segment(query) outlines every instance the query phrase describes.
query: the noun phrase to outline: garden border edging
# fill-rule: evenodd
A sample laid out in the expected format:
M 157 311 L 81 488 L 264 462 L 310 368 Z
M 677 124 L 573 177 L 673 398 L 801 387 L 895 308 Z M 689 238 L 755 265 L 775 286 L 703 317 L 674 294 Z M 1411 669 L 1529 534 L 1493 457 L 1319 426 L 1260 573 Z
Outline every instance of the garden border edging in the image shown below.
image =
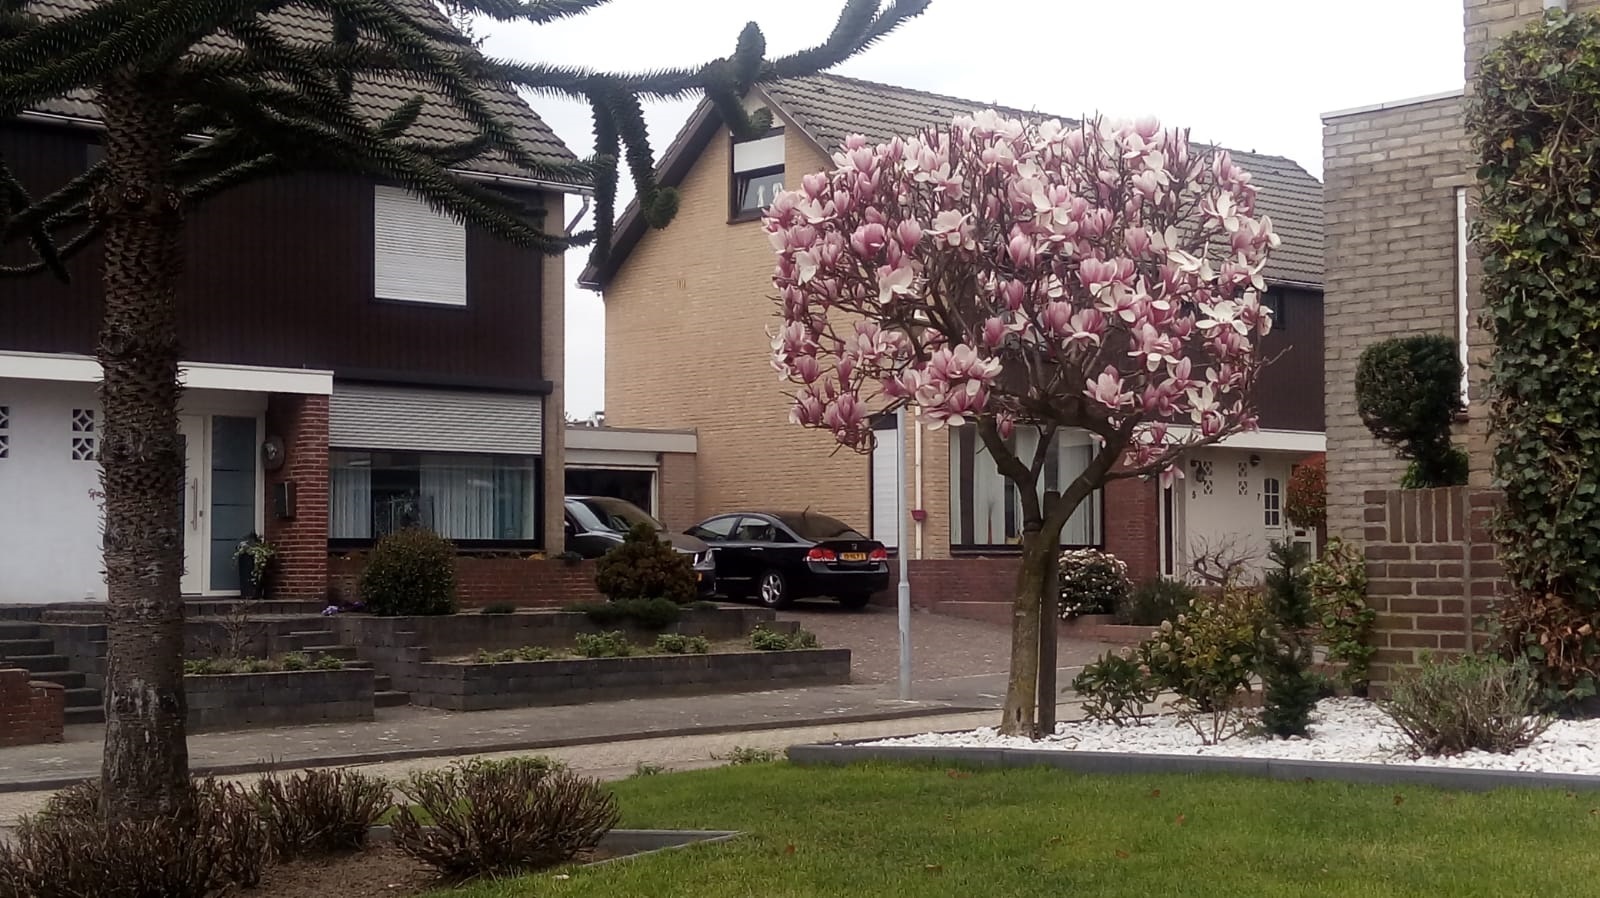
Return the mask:
M 1000 768 L 1051 767 L 1078 773 L 1103 774 L 1215 774 L 1247 776 L 1284 781 L 1322 780 L 1370 785 L 1422 785 L 1461 791 L 1484 791 L 1501 788 L 1541 788 L 1600 791 L 1600 776 L 1500 770 L 1277 759 L 1110 752 L 868 745 L 874 739 L 832 744 L 793 745 L 785 752 L 790 762 L 800 766 L 842 766 L 865 762 L 935 763 Z

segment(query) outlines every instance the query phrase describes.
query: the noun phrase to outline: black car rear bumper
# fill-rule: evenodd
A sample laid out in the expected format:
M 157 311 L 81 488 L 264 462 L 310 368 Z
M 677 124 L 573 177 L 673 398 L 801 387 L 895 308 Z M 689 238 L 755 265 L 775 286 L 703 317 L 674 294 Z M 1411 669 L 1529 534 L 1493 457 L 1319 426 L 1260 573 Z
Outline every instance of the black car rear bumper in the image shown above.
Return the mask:
M 887 564 L 880 563 L 854 568 L 844 568 L 821 562 L 808 562 L 806 566 L 807 580 L 804 596 L 828 596 L 869 595 L 884 591 L 889 586 L 889 573 Z

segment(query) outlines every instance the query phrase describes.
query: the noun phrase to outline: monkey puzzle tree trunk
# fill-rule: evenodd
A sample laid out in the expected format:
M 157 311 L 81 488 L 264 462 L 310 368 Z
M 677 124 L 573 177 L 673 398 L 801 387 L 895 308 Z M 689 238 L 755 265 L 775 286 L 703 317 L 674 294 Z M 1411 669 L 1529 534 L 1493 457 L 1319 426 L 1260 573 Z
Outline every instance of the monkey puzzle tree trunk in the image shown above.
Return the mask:
M 187 799 L 186 703 L 183 691 L 182 518 L 184 458 L 178 430 L 177 327 L 174 291 L 179 272 L 180 198 L 168 172 L 176 135 L 175 109 L 158 85 L 131 74 L 111 79 L 98 96 L 106 127 L 106 162 L 111 175 L 93 199 L 93 213 L 104 228 L 104 311 L 96 353 L 103 370 L 100 448 L 105 509 L 103 552 L 108 591 L 105 702 L 106 727 L 102 766 L 103 812 L 110 819 L 152 818 L 179 811 Z

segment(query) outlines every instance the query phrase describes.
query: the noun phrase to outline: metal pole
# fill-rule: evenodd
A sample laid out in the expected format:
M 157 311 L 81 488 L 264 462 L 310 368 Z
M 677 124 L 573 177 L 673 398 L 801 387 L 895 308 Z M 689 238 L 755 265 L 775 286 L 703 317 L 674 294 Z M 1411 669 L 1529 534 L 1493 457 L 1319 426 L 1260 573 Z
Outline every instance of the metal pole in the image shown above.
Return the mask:
M 907 434 L 905 409 L 901 408 L 897 412 L 897 472 L 896 479 L 898 516 L 897 527 L 898 587 L 897 591 L 899 650 L 899 700 L 907 701 L 911 700 L 911 681 L 912 677 L 910 624 L 911 596 L 908 575 L 909 544 L 906 521 L 908 517 L 907 498 L 906 440 Z

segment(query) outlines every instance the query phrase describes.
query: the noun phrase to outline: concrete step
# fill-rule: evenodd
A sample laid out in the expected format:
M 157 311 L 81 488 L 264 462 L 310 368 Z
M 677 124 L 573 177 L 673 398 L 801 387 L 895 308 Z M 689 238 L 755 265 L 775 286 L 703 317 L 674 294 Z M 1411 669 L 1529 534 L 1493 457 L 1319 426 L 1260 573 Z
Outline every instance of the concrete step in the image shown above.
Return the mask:
M 69 726 L 91 724 L 103 724 L 105 720 L 103 706 L 97 705 L 91 706 L 66 707 L 65 712 L 65 724 Z
M 36 681 L 51 682 L 69 689 L 84 687 L 86 679 L 84 673 L 68 670 L 44 672 L 30 671 L 30 679 Z
M 400 706 L 409 704 L 409 693 L 390 690 L 374 692 L 374 706 L 381 708 Z
M 337 644 L 330 644 L 326 645 L 306 645 L 301 650 L 310 657 L 329 656 L 348 661 L 356 659 L 357 651 L 355 647 Z
M 100 690 L 86 687 L 66 688 L 66 706 L 70 708 L 93 707 L 99 708 L 102 704 L 102 694 Z
M 375 692 L 385 692 L 392 690 L 392 680 L 391 676 L 378 674 L 374 676 L 374 688 Z
M 0 621 L 0 640 L 13 640 L 38 638 L 39 628 L 36 623 L 24 622 Z
M 356 659 L 343 659 L 345 668 L 350 669 L 369 669 L 373 667 L 372 661 Z
M 31 672 L 53 672 L 71 669 L 68 660 L 65 656 L 53 654 L 37 654 L 33 655 L 15 655 L 5 658 L 5 666 L 20 667 Z
M 253 616 L 319 616 L 327 605 L 319 600 L 245 600 L 225 598 L 221 599 L 192 599 L 185 602 L 187 616 L 200 617 L 224 615 L 232 613 L 237 609 Z
M 55 650 L 52 640 L 37 638 L 0 638 L 0 660 L 16 656 L 33 656 L 50 654 Z

